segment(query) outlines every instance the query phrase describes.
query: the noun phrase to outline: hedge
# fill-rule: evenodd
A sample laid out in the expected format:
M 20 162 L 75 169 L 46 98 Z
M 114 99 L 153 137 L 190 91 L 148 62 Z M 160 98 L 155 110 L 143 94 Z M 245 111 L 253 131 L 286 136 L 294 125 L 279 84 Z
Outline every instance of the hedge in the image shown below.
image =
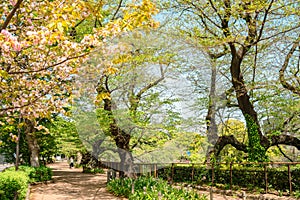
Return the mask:
M 255 187 L 265 189 L 265 171 L 264 167 L 247 167 L 232 167 L 232 184 L 240 187 L 251 188 Z M 210 184 L 212 177 L 212 170 L 208 169 L 204 166 L 194 166 L 194 170 L 191 166 L 177 166 L 175 165 L 173 169 L 174 170 L 173 177 L 173 182 L 192 182 L 192 174 L 194 174 L 193 181 L 197 184 Z M 285 191 L 289 191 L 289 186 L 288 171 L 287 167 L 267 167 L 267 173 L 268 187 L 276 190 Z M 230 185 L 230 172 L 229 167 L 226 168 L 216 167 L 214 169 L 214 183 L 219 184 Z M 291 168 L 292 185 L 293 191 L 300 190 L 300 168 Z M 158 176 L 162 178 L 167 180 L 172 177 L 172 166 L 158 169 Z
M 50 180 L 52 179 L 52 171 L 50 168 L 42 166 L 43 167 L 37 167 L 37 168 L 26 166 L 19 166 L 19 170 L 15 172 L 15 168 L 13 167 L 6 169 L 4 172 L 0 173 L 0 199 L 3 200 L 10 200 L 14 199 L 17 194 L 17 200 L 23 200 L 26 198 L 26 194 L 28 189 L 28 184 L 38 182 Z
M 17 194 L 17 200 L 22 200 L 26 198 L 27 189 L 28 189 L 29 180 L 29 176 L 23 171 L 17 171 L 19 172 L 11 171 L 7 171 L 0 173 L 0 199 L 3 200 L 13 200 Z

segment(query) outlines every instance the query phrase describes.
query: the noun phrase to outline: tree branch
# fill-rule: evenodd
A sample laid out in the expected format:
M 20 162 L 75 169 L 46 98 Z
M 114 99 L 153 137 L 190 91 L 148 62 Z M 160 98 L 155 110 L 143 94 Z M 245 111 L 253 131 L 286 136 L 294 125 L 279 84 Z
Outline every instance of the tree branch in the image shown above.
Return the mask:
M 296 137 L 289 135 L 271 135 L 273 136 L 269 136 L 268 138 L 270 142 L 270 145 L 269 143 L 268 147 L 280 145 L 280 144 L 293 146 L 297 148 L 299 151 L 300 149 L 300 139 L 299 139 Z
M 162 65 L 160 65 L 160 67 L 161 77 L 155 81 L 150 83 L 146 86 L 140 90 L 136 96 L 136 97 L 140 99 L 143 93 L 144 93 L 148 90 L 154 86 L 155 86 L 159 83 L 164 80 L 165 77 L 164 72 Z
M 240 142 L 232 135 L 226 135 L 224 136 L 220 136 L 217 141 L 214 147 L 214 154 L 218 156 L 224 147 L 229 144 L 236 148 L 238 150 L 242 151 L 246 153 L 248 152 L 247 145 L 244 144 Z
M 120 0 L 117 8 L 114 14 L 113 13 L 113 17 L 112 17 L 111 21 L 114 20 L 115 20 L 115 18 L 120 9 L 122 5 L 123 0 Z
M 12 18 L 20 6 L 23 0 L 18 0 L 16 4 L 15 4 L 13 9 L 6 18 L 6 19 L 0 30 L 0 32 L 5 29 L 6 29 Z
M 28 103 L 18 106 L 13 106 L 4 108 L 0 108 L 0 116 L 1 118 L 4 114 L 6 112 L 10 110 L 19 109 L 21 109 L 31 105 L 35 103 L 43 97 L 47 95 L 54 87 L 49 88 L 51 89 L 46 90 L 46 91 L 41 93 L 41 95 L 37 97 L 33 100 L 28 102 Z
M 134 93 L 130 98 L 130 110 L 132 111 L 136 111 L 141 98 L 143 94 L 149 90 L 151 88 L 157 85 L 162 81 L 163 81 L 165 77 L 164 70 L 162 65 L 160 65 L 160 70 L 161 74 L 160 78 L 159 78 L 153 82 L 150 83 L 141 89 L 136 95 Z
M 258 42 L 260 39 L 262 35 L 264 27 L 265 27 L 265 23 L 267 19 L 268 14 L 271 8 L 274 1 L 275 0 L 272 0 L 269 5 L 265 12 L 264 17 L 262 22 L 261 27 L 259 31 L 259 33 L 257 39 L 255 43 L 259 43 Z
M 16 74 L 26 74 L 39 72 L 47 70 L 51 68 L 62 64 L 68 61 L 79 58 L 83 57 L 89 54 L 87 53 L 79 55 L 78 56 L 70 57 L 69 57 L 59 62 L 52 65 L 47 66 L 37 70 L 33 70 L 21 71 L 15 71 L 9 72 L 7 73 L 11 75 Z
M 293 160 L 288 157 L 283 151 L 279 145 L 276 145 L 282 155 L 290 161 L 293 162 Z
M 295 42 L 294 40 L 294 42 L 289 52 L 286 57 L 284 62 L 279 72 L 279 79 L 283 87 L 289 90 L 295 94 L 300 95 L 300 90 L 296 87 L 292 85 L 286 81 L 285 76 L 284 74 L 289 64 L 290 59 L 293 54 L 295 51 L 298 46 L 299 48 L 299 44 L 300 34 Z

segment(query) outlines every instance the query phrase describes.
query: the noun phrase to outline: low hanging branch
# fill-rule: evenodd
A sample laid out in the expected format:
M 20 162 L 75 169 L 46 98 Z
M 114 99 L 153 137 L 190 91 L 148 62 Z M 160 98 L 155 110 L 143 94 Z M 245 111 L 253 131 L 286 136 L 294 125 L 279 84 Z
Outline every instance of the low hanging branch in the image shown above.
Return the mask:
M 214 147 L 213 153 L 214 152 L 216 156 L 218 156 L 224 147 L 229 144 L 236 148 L 238 150 L 242 151 L 246 153 L 248 152 L 247 145 L 244 144 L 238 141 L 233 135 L 228 135 L 230 136 L 224 135 L 226 136 L 220 136 L 217 141 Z
M 271 141 L 268 147 L 268 148 L 272 146 L 280 145 L 280 144 L 293 146 L 297 148 L 299 151 L 300 149 L 300 139 L 299 139 L 296 137 L 289 135 L 274 135 L 270 137 L 269 136 L 268 140 Z
M 273 135 L 268 137 L 268 140 L 261 140 L 262 146 L 264 146 L 266 150 L 272 146 L 285 145 L 293 146 L 300 150 L 300 140 L 296 137 L 289 135 Z M 243 152 L 248 153 L 248 146 L 240 142 L 232 135 L 228 136 L 220 136 L 214 146 L 214 148 L 210 154 L 214 153 L 217 157 L 219 155 L 222 150 L 225 146 L 230 144 L 231 145 L 236 149 Z M 266 141 L 270 141 L 268 143 L 264 142 Z

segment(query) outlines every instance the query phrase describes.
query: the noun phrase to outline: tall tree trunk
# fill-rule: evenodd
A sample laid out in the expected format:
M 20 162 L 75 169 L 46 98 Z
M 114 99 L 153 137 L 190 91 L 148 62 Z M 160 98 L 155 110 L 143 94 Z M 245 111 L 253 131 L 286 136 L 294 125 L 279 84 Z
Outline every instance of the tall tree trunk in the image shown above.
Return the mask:
M 233 51 L 232 54 L 233 58 L 232 59 L 230 70 L 232 78 L 232 83 L 234 87 L 239 107 L 246 121 L 247 130 L 249 141 L 249 147 L 248 156 L 250 161 L 266 161 L 266 151 L 269 144 L 266 137 L 263 136 L 259 123 L 256 111 L 255 111 L 252 103 L 248 94 L 241 70 L 242 56 L 238 56 L 238 52 Z
M 21 120 L 21 115 L 20 115 L 18 123 L 18 136 L 17 136 L 18 138 L 16 146 L 16 157 L 15 166 L 15 170 L 18 171 L 20 162 L 20 146 L 21 130 L 20 126 Z
M 218 131 L 216 121 L 216 96 L 216 79 L 217 71 L 215 63 L 212 63 L 211 72 L 211 81 L 209 99 L 208 111 L 206 117 L 207 134 L 209 146 L 207 150 L 206 162 L 207 160 L 209 163 L 211 153 L 213 149 L 213 146 L 211 145 L 215 145 L 217 141 L 218 137 Z
M 34 125 L 32 121 L 26 120 L 26 130 L 25 130 L 27 145 L 28 143 L 28 147 L 30 154 L 30 165 L 33 167 L 38 167 L 40 166 L 39 159 L 39 150 L 40 150 L 37 139 L 35 136 L 35 130 Z

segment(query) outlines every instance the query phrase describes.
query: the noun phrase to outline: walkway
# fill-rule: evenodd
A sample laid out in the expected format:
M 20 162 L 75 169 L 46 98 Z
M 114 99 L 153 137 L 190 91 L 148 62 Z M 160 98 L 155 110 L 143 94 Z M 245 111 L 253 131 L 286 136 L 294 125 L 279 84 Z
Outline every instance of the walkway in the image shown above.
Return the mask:
M 4 163 L 6 164 L 0 164 L 0 172 L 9 167 L 14 166 L 14 164 Z
M 116 197 L 109 193 L 106 189 L 106 174 L 99 174 L 95 175 L 82 173 L 82 169 L 70 169 L 66 162 L 57 162 L 57 163 L 49 165 L 53 170 L 53 182 L 46 184 L 39 184 L 31 187 L 30 200 L 121 200 L 126 198 L 120 198 Z

